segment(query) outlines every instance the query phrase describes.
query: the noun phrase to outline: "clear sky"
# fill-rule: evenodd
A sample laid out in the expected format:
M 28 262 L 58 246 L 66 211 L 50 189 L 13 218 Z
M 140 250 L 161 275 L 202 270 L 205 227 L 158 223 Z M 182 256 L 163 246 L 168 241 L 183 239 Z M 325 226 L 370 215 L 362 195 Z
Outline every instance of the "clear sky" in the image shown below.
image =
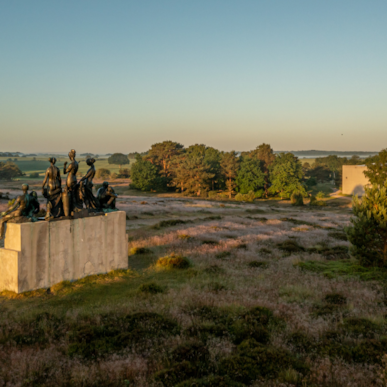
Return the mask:
M 153 143 L 165 140 L 174 140 L 186 145 L 202 143 L 224 150 L 249 150 L 263 142 L 270 143 L 275 150 L 299 150 L 304 149 L 377 151 L 387 147 L 387 1 L 358 0 L 233 0 L 5 0 L 0 0 L 0 151 L 40 152 L 45 151 L 62 152 L 74 148 L 82 152 L 98 153 L 144 151 Z

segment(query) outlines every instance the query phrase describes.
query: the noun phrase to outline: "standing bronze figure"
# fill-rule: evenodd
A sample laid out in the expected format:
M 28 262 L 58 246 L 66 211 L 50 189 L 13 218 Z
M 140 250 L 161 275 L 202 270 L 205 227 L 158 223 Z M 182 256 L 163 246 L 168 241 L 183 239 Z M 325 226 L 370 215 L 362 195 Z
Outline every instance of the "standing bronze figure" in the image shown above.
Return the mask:
M 79 182 L 80 183 L 82 195 L 86 209 L 91 210 L 98 211 L 99 207 L 98 199 L 94 196 L 92 191 L 93 187 L 93 179 L 95 175 L 96 171 L 94 166 L 95 160 L 94 158 L 89 158 L 85 161 L 90 167 L 85 176 L 83 176 Z
M 78 183 L 77 182 L 76 175 L 78 171 L 78 162 L 75 160 L 76 152 L 73 148 L 68 155 L 71 162 L 67 168 L 67 162 L 64 163 L 63 173 L 68 174 L 66 183 L 66 187 L 63 193 L 62 198 L 64 212 L 65 216 L 71 216 L 74 212 L 78 212 L 82 210 L 83 206 L 82 198 Z
M 49 160 L 51 164 L 49 168 L 47 168 L 42 186 L 42 192 L 43 196 L 47 199 L 47 206 L 46 219 L 58 218 L 63 215 L 62 194 L 61 181 L 60 170 L 55 165 L 56 161 L 56 157 L 50 157 Z M 45 188 L 46 182 L 48 187 Z
M 105 212 L 117 211 L 115 204 L 116 203 L 116 199 L 118 195 L 116 194 L 115 193 L 113 188 L 109 186 L 109 183 L 105 181 L 99 189 L 97 193 L 97 198 L 99 202 L 101 209 Z
M 6 211 L 1 213 L 2 218 L 0 221 L 0 238 L 4 238 L 4 224 L 12 219 L 23 217 L 27 217 L 34 222 L 37 219 L 33 216 L 39 212 L 39 204 L 36 192 L 32 191 L 30 195 L 28 192 L 29 187 L 27 183 L 22 185 L 23 194 L 17 197 L 13 205 Z

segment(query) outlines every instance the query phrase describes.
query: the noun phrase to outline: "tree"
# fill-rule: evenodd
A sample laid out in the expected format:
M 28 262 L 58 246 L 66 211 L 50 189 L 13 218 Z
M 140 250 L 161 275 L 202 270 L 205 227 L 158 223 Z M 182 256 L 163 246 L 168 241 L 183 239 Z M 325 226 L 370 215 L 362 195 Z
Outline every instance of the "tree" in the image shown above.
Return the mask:
M 95 177 L 99 179 L 108 179 L 110 177 L 111 173 L 111 171 L 107 169 L 103 168 L 101 168 L 96 171 Z
M 354 216 L 351 220 L 352 226 L 345 228 L 349 241 L 352 245 L 351 250 L 352 254 L 359 259 L 360 264 L 364 266 L 387 266 L 387 181 L 382 185 L 376 184 L 372 187 L 365 187 L 365 193 L 361 200 L 356 196 L 353 199 L 353 210 Z
M 307 194 L 301 181 L 303 177 L 302 166 L 299 160 L 291 153 L 282 153 L 277 155 L 276 159 L 271 168 L 271 179 L 272 185 L 269 190 L 273 193 L 279 193 L 281 198 L 288 198 L 294 191 L 298 191 L 303 195 Z
M 157 190 L 161 189 L 161 178 L 158 172 L 158 168 L 149 161 L 144 159 L 138 153 L 136 156 L 136 162 L 132 166 L 131 171 L 131 178 L 132 182 L 131 187 L 144 191 Z
M 196 194 L 198 196 L 203 195 L 203 193 L 209 191 L 210 187 L 210 182 L 214 175 L 211 171 L 211 166 L 204 161 L 204 155 L 200 156 L 194 156 L 182 157 L 180 162 L 175 169 L 172 184 L 177 187 L 183 192 Z
M 262 143 L 264 144 L 259 145 L 255 150 L 250 152 L 249 155 L 252 158 L 256 158 L 262 161 L 262 169 L 265 175 L 265 184 L 264 186 L 266 198 L 268 194 L 269 183 L 270 179 L 270 166 L 274 163 L 276 156 L 273 150 L 269 144 Z
M 172 159 L 179 155 L 183 152 L 184 146 L 176 142 L 168 141 L 163 141 L 165 142 L 153 144 L 146 157 L 147 160 L 157 167 L 160 175 L 163 179 L 163 184 L 167 187 L 172 180 L 172 176 L 171 163 Z
M 229 198 L 231 199 L 233 193 L 236 186 L 235 179 L 237 175 L 239 168 L 239 161 L 237 155 L 235 151 L 230 151 L 232 152 L 227 152 L 222 154 L 220 163 L 221 169 L 226 181 L 227 190 L 229 194 Z
M 251 191 L 255 192 L 260 188 L 264 187 L 265 183 L 265 175 L 262 170 L 262 166 L 263 162 L 257 159 L 246 156 L 240 158 L 240 168 L 237 175 L 236 180 L 236 190 L 242 194 L 246 194 Z
M 306 172 L 306 176 L 311 178 L 313 177 L 319 182 L 327 181 L 331 179 L 332 175 L 332 171 L 329 169 L 327 165 L 323 164 L 318 164 L 314 163 L 312 168 L 311 168 Z
M 11 180 L 16 177 L 23 176 L 22 172 L 17 165 L 11 162 L 7 162 L 7 163 L 0 162 L 0 180 Z
M 220 164 L 221 156 L 221 152 L 216 149 L 212 147 L 208 147 L 202 144 L 200 145 L 197 144 L 187 147 L 184 154 L 188 157 L 203 157 L 203 162 L 209 167 L 208 172 L 214 175 L 211 179 L 211 187 L 213 191 L 216 188 L 220 188 L 222 185 L 224 180 L 221 171 Z
M 369 178 L 371 184 L 376 185 L 380 185 L 382 186 L 387 179 L 387 147 L 377 155 L 366 159 L 365 162 L 367 169 L 364 173 L 367 178 Z
M 108 163 L 111 164 L 119 165 L 120 169 L 122 164 L 123 165 L 129 164 L 129 160 L 127 156 L 121 153 L 113 153 L 108 159 Z

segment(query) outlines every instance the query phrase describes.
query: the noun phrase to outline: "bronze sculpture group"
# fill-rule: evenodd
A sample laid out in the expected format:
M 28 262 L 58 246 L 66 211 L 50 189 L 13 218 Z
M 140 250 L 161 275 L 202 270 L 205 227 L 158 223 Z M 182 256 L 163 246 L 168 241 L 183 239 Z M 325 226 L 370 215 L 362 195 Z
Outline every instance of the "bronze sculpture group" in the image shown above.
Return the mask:
M 117 195 L 108 182 L 104 182 L 95 197 L 93 193 L 93 181 L 96 171 L 94 166 L 95 158 L 87 158 L 86 163 L 90 167 L 85 176 L 84 176 L 77 182 L 78 163 L 75 158 L 76 156 L 76 151 L 72 149 L 69 153 L 70 164 L 64 163 L 63 173 L 67 176 L 66 185 L 62 191 L 62 181 L 59 168 L 55 166 L 56 157 L 49 157 L 50 166 L 47 168 L 42 185 L 42 194 L 47 200 L 47 208 L 45 220 L 76 218 L 103 214 L 107 212 L 116 211 L 116 201 Z M 1 213 L 2 217 L 0 221 L 0 238 L 4 238 L 4 224 L 12 219 L 22 221 L 26 219 L 30 221 L 37 221 L 36 215 L 39 211 L 39 204 L 36 192 L 28 193 L 29 185 L 23 184 L 23 194 L 16 199 L 14 204 L 6 211 Z

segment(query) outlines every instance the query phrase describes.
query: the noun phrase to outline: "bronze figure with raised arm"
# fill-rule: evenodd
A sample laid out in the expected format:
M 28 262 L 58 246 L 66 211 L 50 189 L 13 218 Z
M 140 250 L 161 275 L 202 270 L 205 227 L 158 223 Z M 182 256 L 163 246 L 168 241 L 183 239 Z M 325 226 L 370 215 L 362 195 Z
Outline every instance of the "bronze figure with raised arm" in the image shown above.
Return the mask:
M 76 177 L 78 170 L 78 162 L 75 160 L 76 152 L 73 148 L 68 155 L 71 162 L 67 168 L 67 162 L 64 163 L 64 167 L 63 172 L 65 175 L 68 174 L 66 182 L 66 186 L 64 191 L 62 195 L 63 208 L 65 216 L 70 216 L 74 214 L 74 212 L 78 212 L 82 210 L 83 204 L 79 187 Z
M 47 205 L 46 220 L 50 219 L 57 218 L 63 215 L 62 194 L 61 181 L 60 170 L 55 165 L 56 161 L 56 157 L 50 157 L 49 160 L 51 164 L 50 167 L 47 168 L 42 186 L 42 192 L 43 196 L 47 199 Z M 47 184 L 47 188 L 45 188 L 46 182 Z

